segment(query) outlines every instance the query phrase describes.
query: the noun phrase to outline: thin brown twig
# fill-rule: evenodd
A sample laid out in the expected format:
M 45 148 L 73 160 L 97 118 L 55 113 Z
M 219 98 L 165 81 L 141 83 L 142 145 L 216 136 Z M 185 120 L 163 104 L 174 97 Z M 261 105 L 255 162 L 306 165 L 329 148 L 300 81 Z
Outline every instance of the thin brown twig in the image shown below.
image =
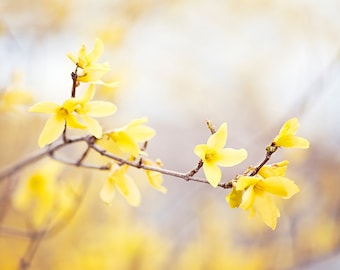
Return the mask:
M 39 246 L 45 235 L 47 231 L 48 230 L 42 230 L 44 231 L 39 231 L 31 235 L 29 244 L 23 257 L 21 258 L 20 263 L 19 269 L 22 270 L 26 270 L 30 268 L 32 261 L 37 251 Z

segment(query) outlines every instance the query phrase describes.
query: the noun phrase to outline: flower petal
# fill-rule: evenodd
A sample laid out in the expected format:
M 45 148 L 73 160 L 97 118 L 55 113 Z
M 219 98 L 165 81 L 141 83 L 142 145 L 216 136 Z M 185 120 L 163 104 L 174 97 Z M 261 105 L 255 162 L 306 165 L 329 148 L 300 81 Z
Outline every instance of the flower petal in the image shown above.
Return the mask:
M 77 64 L 78 60 L 78 59 L 75 55 L 71 53 L 67 53 L 66 56 L 75 64 Z
M 250 186 L 255 185 L 261 180 L 260 178 L 247 176 L 241 176 L 237 181 L 236 186 L 236 190 L 244 190 Z
M 116 112 L 117 108 L 113 103 L 104 101 L 91 101 L 86 104 L 85 110 L 87 115 L 95 117 L 104 117 L 112 114 Z
M 263 190 L 272 194 L 282 197 L 284 197 L 288 195 L 285 184 L 283 183 L 283 179 L 288 179 L 283 177 L 277 176 L 274 176 L 263 179 L 260 184 L 260 185 Z
M 66 117 L 66 123 L 68 127 L 78 129 L 84 129 L 87 127 L 83 125 L 78 121 L 78 119 L 73 114 L 69 113 Z
M 87 61 L 90 63 L 95 61 L 100 58 L 101 54 L 102 55 L 104 48 L 104 46 L 103 41 L 97 38 L 95 41 L 94 49 L 87 55 Z
M 275 230 L 277 222 L 277 219 L 280 215 L 279 209 L 277 207 L 270 196 L 263 195 L 265 196 L 258 196 L 256 202 L 256 208 L 265 224 L 269 226 L 272 230 Z
M 128 153 L 135 157 L 139 155 L 140 150 L 137 143 L 129 136 L 124 132 L 113 132 L 109 134 L 110 138 L 117 144 L 121 151 Z
M 221 172 L 220 168 L 215 164 L 214 163 L 204 162 L 203 164 L 203 168 L 205 176 L 210 184 L 214 187 L 218 187 L 216 186 L 220 183 L 222 175 Z
M 141 196 L 140 192 L 138 188 L 132 179 L 127 175 L 124 175 L 116 179 L 116 184 L 118 188 L 119 191 L 129 204 L 133 206 L 139 206 L 141 202 Z
M 82 115 L 81 117 L 84 123 L 87 127 L 90 133 L 93 135 L 97 138 L 101 138 L 102 136 L 102 128 L 98 121 L 85 115 Z
M 42 147 L 55 141 L 63 132 L 65 128 L 65 120 L 60 118 L 55 115 L 48 119 L 41 134 L 40 135 L 38 142 L 39 146 Z
M 256 195 L 254 190 L 254 186 L 252 185 L 248 187 L 243 194 L 242 201 L 240 205 L 238 206 L 245 210 L 248 210 L 253 209 L 255 201 Z
M 225 199 L 229 204 L 231 208 L 234 208 L 239 207 L 239 206 L 242 201 L 243 191 L 239 190 L 236 190 L 236 187 L 233 187 L 231 192 L 227 195 Z
M 205 160 L 205 156 L 207 151 L 209 148 L 208 146 L 204 144 L 199 144 L 201 145 L 196 145 L 194 149 L 194 152 L 200 159 Z
M 225 148 L 218 151 L 218 158 L 216 161 L 216 163 L 220 166 L 226 167 L 230 167 L 238 164 L 245 160 L 247 157 L 247 151 L 244 149 L 238 149 L 240 150 L 229 148 Z
M 163 193 L 166 193 L 167 191 L 167 190 L 163 185 L 162 187 L 163 178 L 161 173 L 153 171 L 145 170 L 149 184 L 155 189 Z
M 82 96 L 81 98 L 82 102 L 86 102 L 90 101 L 93 97 L 95 92 L 95 89 L 93 84 L 90 84 L 90 85 L 86 90 Z
M 227 124 L 225 123 L 224 122 L 214 134 L 210 136 L 207 142 L 207 145 L 212 148 L 218 149 L 222 149 L 225 145 L 227 140 Z
M 108 179 L 102 188 L 100 192 L 100 197 L 104 202 L 110 206 L 112 205 L 112 202 L 115 196 L 115 186 L 113 181 L 109 179 Z
M 67 110 L 67 111 L 71 113 L 72 112 L 75 110 L 76 106 L 78 106 L 80 102 L 80 100 L 75 98 L 69 98 L 71 99 L 67 99 L 63 104 L 62 107 Z
M 29 111 L 32 112 L 36 112 L 52 114 L 56 113 L 56 112 L 60 107 L 59 105 L 53 102 L 40 102 L 30 107 Z

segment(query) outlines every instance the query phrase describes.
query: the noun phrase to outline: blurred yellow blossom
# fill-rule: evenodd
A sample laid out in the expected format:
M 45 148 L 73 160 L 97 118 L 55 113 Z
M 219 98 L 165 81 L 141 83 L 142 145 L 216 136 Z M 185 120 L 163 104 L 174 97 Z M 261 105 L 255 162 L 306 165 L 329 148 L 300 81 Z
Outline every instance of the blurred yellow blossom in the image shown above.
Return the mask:
M 309 141 L 304 138 L 295 136 L 296 131 L 299 127 L 299 123 L 297 118 L 293 118 L 289 120 L 282 126 L 282 127 L 279 133 L 279 135 L 274 138 L 273 142 L 274 146 L 279 147 L 304 148 L 303 149 L 309 148 Z
M 21 105 L 27 105 L 31 103 L 33 99 L 31 95 L 28 92 L 24 91 L 8 91 L 0 93 L 0 111 L 5 111 L 3 112 L 10 111 L 17 111 L 17 107 Z
M 167 193 L 167 189 L 162 185 L 163 179 L 163 177 L 161 173 L 155 171 L 145 170 L 146 175 L 150 185 L 155 189 L 163 193 Z M 160 160 L 156 160 L 155 162 L 148 159 L 143 159 L 143 164 L 150 166 L 161 167 L 162 165 Z
M 75 110 L 80 116 L 82 120 L 84 125 L 86 125 L 90 133 L 94 135 L 95 137 L 100 138 L 102 135 L 102 128 L 98 122 L 98 121 L 89 116 L 98 117 L 103 117 L 108 116 L 116 112 L 117 107 L 113 103 L 104 101 L 89 101 L 93 98 L 95 90 L 92 83 L 84 93 L 80 100 L 78 105 Z
M 51 114 L 53 115 L 47 121 L 39 138 L 38 143 L 40 147 L 42 147 L 55 141 L 63 132 L 66 126 L 72 128 L 85 129 L 86 127 L 79 122 L 75 115 L 72 114 L 77 106 L 79 105 L 79 100 L 72 98 L 65 101 L 62 106 L 59 105 L 53 102 L 41 102 L 34 105 L 30 108 L 29 112 L 37 112 Z
M 200 157 L 203 162 L 203 169 L 206 177 L 210 184 L 215 187 L 220 183 L 222 175 L 219 167 L 217 166 L 228 167 L 233 166 L 238 164 L 247 158 L 247 153 L 245 149 L 240 149 L 238 150 L 230 148 L 222 148 L 225 146 L 227 139 L 227 124 L 223 123 L 215 133 L 208 138 L 207 144 L 201 144 L 196 146 L 194 150 L 195 154 Z
M 126 165 L 119 166 L 116 164 L 112 164 L 111 171 L 107 180 L 100 192 L 100 197 L 106 204 L 111 205 L 115 195 L 117 189 L 130 205 L 135 206 L 139 206 L 141 202 L 141 196 L 140 192 L 138 188 L 130 176 L 126 174 L 126 172 L 130 166 Z
M 288 162 L 284 161 L 276 164 L 263 166 L 255 176 L 242 176 L 238 178 L 235 187 L 237 188 L 231 192 L 243 191 L 242 202 L 238 205 L 243 209 L 249 211 L 250 216 L 254 216 L 256 210 L 266 225 L 267 225 L 274 230 L 276 227 L 277 219 L 280 215 L 279 210 L 272 199 L 272 195 L 274 195 L 287 199 L 291 197 L 299 191 L 298 186 L 291 180 L 284 177 Z M 229 203 L 234 201 L 230 200 L 236 194 L 229 196 Z
M 125 126 L 108 132 L 103 135 L 102 139 L 98 140 L 98 144 L 105 149 L 113 153 L 122 152 L 127 153 L 136 158 L 141 152 L 138 143 L 144 142 L 150 140 L 155 134 L 155 130 L 143 124 L 147 122 L 147 118 L 141 118 L 139 119 L 135 119 Z
M 67 54 L 68 58 L 73 62 L 80 68 L 82 69 L 82 73 L 77 76 L 77 81 L 82 82 L 88 82 L 95 83 L 101 79 L 109 70 L 110 72 L 110 67 L 108 63 L 99 64 L 94 62 L 100 58 L 103 52 L 104 47 L 103 43 L 100 39 L 96 39 L 95 43 L 94 48 L 91 52 L 87 53 L 86 45 L 85 47 L 84 43 L 76 56 L 70 53 Z M 104 82 L 99 81 L 102 83 Z
M 23 76 L 21 72 L 17 71 L 12 73 L 10 85 L 4 90 L 0 92 L 0 112 L 17 112 L 19 106 L 28 105 L 32 103 L 33 99 L 32 95 L 28 92 L 24 86 L 23 81 Z
M 63 167 L 60 163 L 50 160 L 42 164 L 35 170 L 31 172 L 28 176 L 20 181 L 13 195 L 12 199 L 14 208 L 19 211 L 26 214 L 33 226 L 38 227 L 42 226 L 56 215 L 59 211 L 63 211 L 70 207 L 73 201 L 72 198 L 74 194 L 69 192 L 67 186 L 62 184 L 58 180 Z

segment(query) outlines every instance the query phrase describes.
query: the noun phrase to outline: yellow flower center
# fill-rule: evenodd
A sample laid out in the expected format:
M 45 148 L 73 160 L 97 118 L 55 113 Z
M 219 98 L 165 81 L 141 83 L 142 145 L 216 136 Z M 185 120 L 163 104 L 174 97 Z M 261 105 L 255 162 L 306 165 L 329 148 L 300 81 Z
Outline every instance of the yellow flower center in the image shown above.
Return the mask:
M 216 160 L 217 156 L 217 152 L 215 150 L 211 149 L 209 149 L 205 154 L 204 158 L 206 162 L 207 161 L 210 162 Z
M 263 193 L 265 189 L 264 188 L 261 181 L 260 181 L 254 185 L 254 189 L 255 193 Z
M 43 190 L 45 185 L 45 181 L 44 177 L 39 174 L 35 174 L 37 175 L 33 175 L 29 181 L 29 188 L 32 192 L 37 193 L 41 192 L 41 190 Z
M 64 108 L 60 108 L 57 113 L 57 115 L 60 119 L 64 119 L 67 118 L 68 114 L 69 114 L 68 110 Z

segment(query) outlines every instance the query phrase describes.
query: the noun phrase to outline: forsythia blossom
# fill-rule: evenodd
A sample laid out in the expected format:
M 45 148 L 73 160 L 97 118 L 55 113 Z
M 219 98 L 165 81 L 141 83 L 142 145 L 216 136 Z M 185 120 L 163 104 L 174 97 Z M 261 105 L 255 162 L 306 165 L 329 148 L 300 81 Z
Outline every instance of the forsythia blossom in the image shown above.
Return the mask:
M 140 192 L 138 188 L 130 176 L 125 173 L 128 169 L 128 165 L 117 166 L 117 164 L 112 164 L 111 171 L 107 180 L 101 190 L 100 195 L 101 199 L 110 206 L 115 196 L 116 190 L 117 189 L 130 205 L 135 206 L 139 206 L 141 201 L 141 196 Z
M 48 161 L 43 164 L 24 179 L 21 179 L 12 197 L 13 204 L 16 210 L 26 213 L 35 227 L 40 227 L 51 218 L 58 214 L 67 212 L 70 209 L 74 202 L 74 193 L 69 192 L 69 187 L 61 183 L 58 178 L 63 166 L 55 161 Z
M 109 102 L 101 101 L 91 101 L 94 94 L 94 85 L 90 85 L 90 87 L 86 90 L 84 94 L 80 99 L 74 98 L 67 99 L 61 106 L 53 102 L 41 102 L 34 105 L 30 108 L 30 112 L 37 112 L 51 114 L 53 116 L 49 118 L 39 138 L 38 145 L 42 147 L 55 141 L 62 134 L 66 127 L 81 129 L 88 129 L 91 134 L 98 138 L 102 137 L 102 128 L 98 122 L 89 116 L 98 117 L 104 117 L 113 114 L 117 109 L 115 105 Z M 74 113 L 76 113 L 82 119 L 83 123 L 80 123 Z
M 121 153 L 119 152 L 127 153 L 131 156 L 136 157 L 141 153 L 138 143 L 144 142 L 150 140 L 155 134 L 155 130 L 143 124 L 147 122 L 147 118 L 141 118 L 132 121 L 125 126 L 121 128 L 115 129 L 104 134 L 102 138 L 97 141 L 98 145 L 111 152 L 112 153 Z
M 286 199 L 290 198 L 299 191 L 298 186 L 291 180 L 285 177 L 284 177 L 288 162 L 287 160 L 276 164 L 263 166 L 255 176 L 241 176 L 233 183 L 234 187 L 230 194 L 226 198 L 231 207 L 240 207 L 244 210 L 249 211 L 250 216 L 253 216 L 257 211 L 264 222 L 264 223 L 274 230 L 277 223 L 277 219 L 280 215 L 280 213 L 272 198 L 273 195 Z
M 82 120 L 84 125 L 86 125 L 91 134 L 98 138 L 102 137 L 102 128 L 98 122 L 98 121 L 89 116 L 98 117 L 103 117 L 108 116 L 116 112 L 117 107 L 113 103 L 104 101 L 89 101 L 93 98 L 95 89 L 93 84 L 91 84 L 82 97 L 79 101 L 79 106 L 75 110 L 80 116 Z
M 62 134 L 65 129 L 65 126 L 72 128 L 85 129 L 86 127 L 80 123 L 76 117 L 73 113 L 75 109 L 79 104 L 79 100 L 72 98 L 65 101 L 61 106 L 53 102 L 41 102 L 34 105 L 30 108 L 29 112 L 38 112 L 42 113 L 53 114 L 46 123 L 38 141 L 39 146 L 42 147 L 55 141 Z
M 247 158 L 247 153 L 245 149 L 239 149 L 239 150 L 228 148 L 224 148 L 227 140 L 227 124 L 223 123 L 215 133 L 208 138 L 207 144 L 201 144 L 196 146 L 194 150 L 195 154 L 200 157 L 203 162 L 203 169 L 206 177 L 208 181 L 213 187 L 217 187 L 221 180 L 222 175 L 219 167 L 217 166 L 228 167 L 233 166 L 238 164 Z
M 149 184 L 155 189 L 163 193 L 167 193 L 167 189 L 162 185 L 163 179 L 162 174 L 158 172 L 155 171 L 145 170 Z M 159 167 L 163 166 L 160 160 L 157 160 L 154 162 L 148 159 L 143 159 L 143 164 L 150 166 Z
M 86 45 L 82 45 L 82 47 L 76 56 L 70 53 L 67 54 L 68 58 L 73 62 L 80 68 L 82 69 L 82 73 L 77 76 L 77 82 L 86 82 L 102 84 L 109 85 L 104 83 L 100 80 L 106 73 L 110 71 L 110 66 L 106 63 L 101 64 L 95 63 L 102 55 L 104 46 L 102 41 L 100 39 L 96 39 L 95 43 L 94 48 L 91 52 L 87 53 Z M 116 82 L 112 83 L 112 87 L 116 86 Z
M 303 148 L 304 149 L 309 148 L 309 141 L 304 138 L 295 136 L 296 131 L 299 127 L 299 123 L 297 118 L 293 118 L 289 120 L 282 126 L 278 136 L 275 137 L 273 141 L 273 145 L 277 147 Z

